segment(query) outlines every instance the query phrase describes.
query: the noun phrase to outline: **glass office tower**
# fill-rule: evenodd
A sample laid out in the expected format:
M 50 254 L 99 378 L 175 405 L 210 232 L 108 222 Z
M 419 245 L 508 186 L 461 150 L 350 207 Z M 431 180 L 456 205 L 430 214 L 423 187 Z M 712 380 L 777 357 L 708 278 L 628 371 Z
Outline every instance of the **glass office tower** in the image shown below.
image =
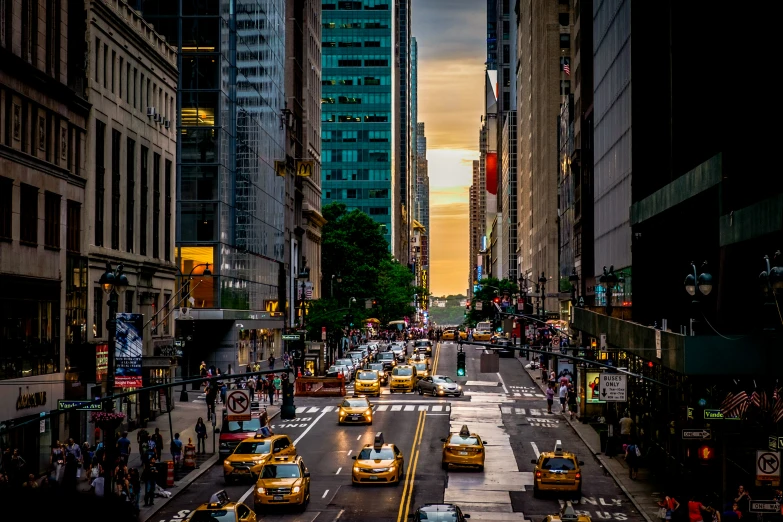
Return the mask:
M 386 240 L 392 245 L 393 141 L 393 110 L 394 38 L 393 3 L 389 0 L 367 0 L 348 2 L 332 0 L 323 0 L 322 63 L 322 185 L 324 205 L 337 201 L 343 203 L 350 209 L 360 208 L 383 226 Z

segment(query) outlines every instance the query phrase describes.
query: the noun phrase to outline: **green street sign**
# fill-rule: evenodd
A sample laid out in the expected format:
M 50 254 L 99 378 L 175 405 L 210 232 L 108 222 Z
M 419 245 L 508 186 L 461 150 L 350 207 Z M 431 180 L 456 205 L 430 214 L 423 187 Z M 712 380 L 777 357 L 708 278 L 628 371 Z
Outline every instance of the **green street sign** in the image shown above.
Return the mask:
M 298 334 L 283 334 L 281 338 L 285 341 L 296 341 L 300 340 L 300 335 Z
M 739 420 L 739 417 L 725 417 L 720 409 L 704 409 L 704 419 L 709 420 Z

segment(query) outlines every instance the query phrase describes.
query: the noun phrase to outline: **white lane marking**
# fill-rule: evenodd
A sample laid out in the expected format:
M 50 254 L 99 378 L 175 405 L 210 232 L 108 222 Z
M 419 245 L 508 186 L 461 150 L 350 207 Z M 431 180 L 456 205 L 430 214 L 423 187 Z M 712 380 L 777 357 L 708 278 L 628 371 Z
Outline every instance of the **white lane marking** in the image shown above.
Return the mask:
M 350 456 L 352 452 L 352 450 L 350 450 L 347 452 L 347 456 Z
M 305 406 L 301 406 L 303 407 L 297 407 L 296 409 L 296 413 L 303 413 L 308 408 Z
M 501 406 L 501 412 L 504 414 L 511 414 L 512 412 L 512 408 L 510 407 Z
M 537 458 L 540 456 L 540 452 L 536 444 L 536 443 L 531 441 L 530 443 Z
M 360 440 L 361 439 L 361 435 L 358 435 L 356 440 Z
M 327 494 L 329 493 L 329 489 L 328 489 L 326 490 L 325 491 L 323 495 L 321 499 L 326 498 Z
M 540 416 L 541 415 L 541 411 L 537 409 L 530 409 L 530 415 L 536 416 Z
M 442 411 L 443 407 L 439 405 L 433 405 L 432 407 L 432 411 L 434 412 L 438 412 Z
M 400 411 L 402 409 L 402 405 L 394 405 L 391 407 L 391 411 Z
M 418 407 L 418 411 L 428 411 L 429 406 L 427 405 L 421 405 Z
M 332 406 L 326 406 L 322 408 L 323 413 L 324 412 L 330 412 L 335 408 Z
M 562 444 L 560 439 L 556 440 L 555 447 L 553 451 L 557 451 L 558 447 L 562 447 Z
M 337 522 L 341 517 L 345 510 L 343 509 L 340 510 L 340 511 L 334 519 L 333 522 Z
M 501 384 L 504 391 L 504 393 L 508 394 L 509 392 L 499 372 L 497 374 L 498 379 Z
M 525 409 L 523 408 L 515 408 L 516 412 L 516 414 L 519 414 L 524 415 L 525 413 Z
M 407 405 L 404 407 L 404 411 L 414 411 L 415 407 L 416 406 L 411 405 Z
M 380 405 L 382 406 L 378 406 L 376 411 L 385 411 L 390 407 L 387 405 Z
M 313 407 L 307 412 L 310 413 L 318 412 L 320 408 L 318 407 Z
M 339 474 L 342 469 L 342 467 L 339 467 L 335 474 L 335 475 Z
M 535 395 L 531 393 L 524 393 L 524 396 L 527 397 L 532 397 Z

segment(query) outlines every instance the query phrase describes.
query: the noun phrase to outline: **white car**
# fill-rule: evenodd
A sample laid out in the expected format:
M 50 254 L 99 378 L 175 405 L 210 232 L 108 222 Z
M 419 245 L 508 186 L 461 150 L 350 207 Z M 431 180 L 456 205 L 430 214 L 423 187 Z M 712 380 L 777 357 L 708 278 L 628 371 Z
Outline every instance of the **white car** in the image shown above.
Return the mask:
M 336 377 L 342 374 L 346 382 L 350 381 L 352 377 L 352 372 L 347 366 L 343 365 L 336 365 L 338 364 L 332 366 L 327 370 L 326 375 L 328 377 Z
M 352 358 L 348 357 L 337 359 L 334 363 L 335 366 L 343 365 L 349 368 L 351 374 L 353 374 L 356 369 L 355 362 Z

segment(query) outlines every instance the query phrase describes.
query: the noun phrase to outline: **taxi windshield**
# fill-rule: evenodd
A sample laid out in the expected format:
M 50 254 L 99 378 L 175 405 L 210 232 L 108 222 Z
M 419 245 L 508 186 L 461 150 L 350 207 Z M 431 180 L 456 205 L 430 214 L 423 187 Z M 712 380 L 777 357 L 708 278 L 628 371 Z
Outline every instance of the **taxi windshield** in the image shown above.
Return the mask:
M 300 478 L 300 470 L 298 464 L 280 464 L 276 465 L 268 464 L 264 466 L 261 478 L 267 479 L 278 478 Z
M 365 400 L 359 399 L 346 399 L 342 402 L 341 407 L 356 408 L 365 407 L 369 407 L 369 403 Z
M 233 510 L 200 510 L 193 512 L 190 522 L 233 522 L 236 520 Z
M 224 428 L 220 433 L 231 433 L 254 432 L 258 431 L 262 426 L 258 417 L 255 417 L 248 421 L 229 421 L 224 424 Z
M 411 368 L 399 367 L 395 367 L 391 373 L 395 376 L 411 376 L 412 374 L 412 370 Z
M 573 460 L 569 458 L 559 457 L 551 457 L 549 458 L 544 458 L 542 464 L 542 469 L 556 471 L 570 471 L 575 470 L 575 466 Z
M 373 363 L 369 365 L 369 367 L 370 369 L 382 371 L 383 369 L 383 365 L 380 363 Z
M 381 448 L 380 450 L 376 450 L 373 448 L 364 448 L 360 453 L 357 460 L 390 460 L 394 459 L 394 451 L 390 448 Z
M 360 371 L 357 376 L 357 379 L 362 380 L 374 380 L 377 378 L 377 374 L 373 371 Z
M 456 382 L 449 377 L 445 376 L 442 377 L 436 376 L 432 378 L 435 383 L 454 383 Z
M 425 362 L 421 362 L 423 363 L 417 363 L 413 365 L 417 368 L 417 370 L 426 371 L 427 369 L 427 363 Z
M 476 437 L 471 436 L 463 437 L 458 434 L 452 434 L 449 441 L 450 444 L 467 445 L 478 445 L 478 441 Z
M 241 442 L 235 450 L 234 454 L 266 454 L 270 453 L 271 441 L 267 440 L 262 441 L 252 442 Z

